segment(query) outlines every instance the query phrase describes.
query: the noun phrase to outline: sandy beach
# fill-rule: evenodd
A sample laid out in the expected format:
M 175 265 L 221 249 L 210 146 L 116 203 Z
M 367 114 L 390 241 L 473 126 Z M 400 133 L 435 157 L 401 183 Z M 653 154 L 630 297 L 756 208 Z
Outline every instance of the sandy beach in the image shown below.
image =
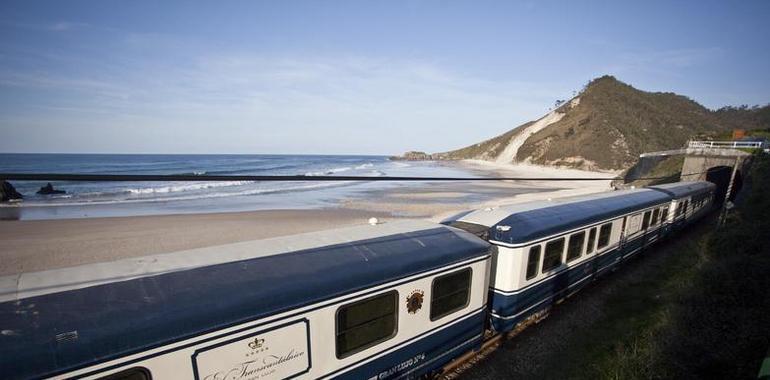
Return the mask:
M 145 216 L 59 220 L 0 221 L 0 241 L 3 247 L 0 253 L 0 276 L 24 272 L 30 272 L 176 251 L 334 228 L 343 225 L 366 224 L 369 217 L 377 217 L 387 221 L 388 214 L 342 209 L 321 209 L 317 210 L 271 210 L 246 212 Z
M 241 212 L 44 220 L 0 221 L 0 241 L 3 247 L 0 253 L 0 275 L 37 271 L 176 251 L 336 228 L 367 223 L 368 218 L 376 217 L 383 221 L 407 218 L 439 221 L 460 211 L 497 205 L 584 194 L 610 190 L 609 181 L 465 181 L 427 183 L 418 187 L 408 186 L 368 191 L 353 198 L 341 201 L 338 207 L 314 209 L 284 209 Z M 515 177 L 612 177 L 613 173 L 600 173 L 522 165 L 507 165 L 476 161 L 462 162 L 466 167 L 488 175 Z

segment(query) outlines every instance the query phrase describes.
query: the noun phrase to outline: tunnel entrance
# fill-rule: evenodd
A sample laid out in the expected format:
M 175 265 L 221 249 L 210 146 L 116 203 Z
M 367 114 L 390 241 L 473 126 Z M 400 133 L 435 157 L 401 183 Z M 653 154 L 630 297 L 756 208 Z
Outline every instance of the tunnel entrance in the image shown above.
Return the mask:
M 714 206 L 720 206 L 724 203 L 732 172 L 732 167 L 728 166 L 717 166 L 708 169 L 706 173 L 706 180 L 715 184 L 716 188 L 714 202 Z M 733 191 L 731 192 L 734 194 L 737 192 Z

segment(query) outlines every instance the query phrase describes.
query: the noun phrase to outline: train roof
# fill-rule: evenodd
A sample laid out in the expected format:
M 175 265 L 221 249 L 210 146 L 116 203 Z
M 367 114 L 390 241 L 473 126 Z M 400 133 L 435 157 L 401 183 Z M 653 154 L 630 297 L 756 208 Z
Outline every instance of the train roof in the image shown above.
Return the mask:
M 551 236 L 560 232 L 595 223 L 628 213 L 638 209 L 652 206 L 669 201 L 671 197 L 661 192 L 644 189 L 625 191 L 620 194 L 603 194 L 574 201 L 512 214 L 497 223 L 490 231 L 490 240 L 511 244 L 520 244 L 539 240 Z
M 622 196 L 633 193 L 639 190 L 628 189 L 630 190 L 608 191 L 583 195 L 554 198 L 549 198 L 545 200 L 504 205 L 469 211 L 461 213 L 446 219 L 441 223 L 448 224 L 454 221 L 476 224 L 488 227 L 495 226 L 510 215 L 560 205 L 598 199 L 604 199 Z
M 0 372 L 20 378 L 37 377 L 72 370 L 96 360 L 107 360 L 319 302 L 424 272 L 487 255 L 488 244 L 465 231 L 425 222 L 398 222 L 374 226 L 363 226 L 254 241 L 139 259 L 64 269 L 14 276 L 18 285 L 12 285 L 13 278 L 5 278 L 0 289 L 5 298 L 0 305 L 0 359 Z M 75 339 L 56 340 L 57 334 L 76 332 Z M 159 269 L 152 270 L 153 257 Z M 183 263 L 185 257 L 192 261 L 192 265 Z
M 634 189 L 599 193 L 587 195 L 489 208 L 458 215 L 443 222 L 451 225 L 455 221 L 482 225 L 489 227 L 489 240 L 510 244 L 521 244 L 538 240 L 571 229 L 604 220 L 630 212 L 636 209 L 647 207 L 669 201 L 672 197 L 663 192 L 645 189 Z
M 451 225 L 455 222 L 469 223 L 489 227 L 489 240 L 512 244 L 521 244 L 538 240 L 557 233 L 617 216 L 642 208 L 648 207 L 677 198 L 710 192 L 715 188 L 714 184 L 704 181 L 695 181 L 659 185 L 646 188 L 615 191 L 502 206 L 470 211 L 458 214 L 442 222 Z
M 658 190 L 666 193 L 675 198 L 679 198 L 694 195 L 707 193 L 714 190 L 715 186 L 713 183 L 705 181 L 694 181 L 690 182 L 680 182 L 651 186 L 647 187 L 650 189 Z

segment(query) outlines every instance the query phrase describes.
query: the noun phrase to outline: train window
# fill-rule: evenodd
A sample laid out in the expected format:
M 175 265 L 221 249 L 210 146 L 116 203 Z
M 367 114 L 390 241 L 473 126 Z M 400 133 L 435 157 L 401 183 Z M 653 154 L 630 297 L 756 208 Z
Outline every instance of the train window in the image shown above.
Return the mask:
M 569 240 L 566 261 L 570 262 L 580 257 L 582 253 L 583 248 L 583 244 L 585 240 L 585 232 L 579 232 L 571 235 Z
M 97 379 L 99 380 L 151 380 L 152 378 L 151 373 L 146 368 L 140 367 L 136 367 L 128 369 L 103 377 Z
M 663 208 L 661 214 L 661 223 L 663 223 L 668 217 L 668 213 L 669 209 L 667 208 Z
M 562 255 L 564 250 L 565 240 L 564 238 L 560 238 L 552 241 L 546 244 L 543 262 L 542 271 L 544 273 L 553 269 L 561 265 L 562 263 Z
M 587 254 L 591 254 L 594 250 L 595 245 L 596 233 L 596 229 L 595 227 L 590 230 L 588 240 L 587 248 L 586 250 Z
M 652 213 L 652 219 L 650 224 L 653 225 L 657 224 L 660 210 L 656 208 Z
M 648 211 L 644 213 L 642 225 L 642 230 L 646 230 L 649 227 L 650 223 L 651 211 Z
M 468 305 L 471 285 L 471 269 L 467 268 L 462 270 L 435 278 L 432 285 L 430 319 L 434 321 L 464 308 Z
M 612 223 L 608 223 L 601 226 L 600 229 L 598 243 L 598 249 L 600 249 L 606 247 L 609 243 L 611 233 L 612 229 Z
M 378 295 L 364 300 L 341 306 L 337 311 L 336 322 L 336 352 L 337 358 L 343 358 L 387 340 L 395 336 L 397 325 L 397 291 L 392 291 L 387 293 Z
M 529 280 L 533 278 L 537 275 L 537 271 L 539 267 L 540 259 L 541 246 L 537 245 L 530 248 L 528 255 L 528 258 L 526 274 L 526 279 Z

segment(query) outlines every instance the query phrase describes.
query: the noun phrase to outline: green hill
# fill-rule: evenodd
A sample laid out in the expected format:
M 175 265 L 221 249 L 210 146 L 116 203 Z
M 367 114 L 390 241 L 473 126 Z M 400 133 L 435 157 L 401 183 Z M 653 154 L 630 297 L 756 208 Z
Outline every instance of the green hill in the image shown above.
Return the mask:
M 544 165 L 565 166 L 597 170 L 623 170 L 634 164 L 640 153 L 681 148 L 688 139 L 717 137 L 737 128 L 743 129 L 770 128 L 770 106 L 750 108 L 746 107 L 726 107 L 714 112 L 684 96 L 672 93 L 650 92 L 639 90 L 610 76 L 604 76 L 593 80 L 575 97 L 539 120 L 527 123 L 488 140 L 456 150 L 432 155 L 444 159 L 479 159 L 503 162 L 524 162 Z

